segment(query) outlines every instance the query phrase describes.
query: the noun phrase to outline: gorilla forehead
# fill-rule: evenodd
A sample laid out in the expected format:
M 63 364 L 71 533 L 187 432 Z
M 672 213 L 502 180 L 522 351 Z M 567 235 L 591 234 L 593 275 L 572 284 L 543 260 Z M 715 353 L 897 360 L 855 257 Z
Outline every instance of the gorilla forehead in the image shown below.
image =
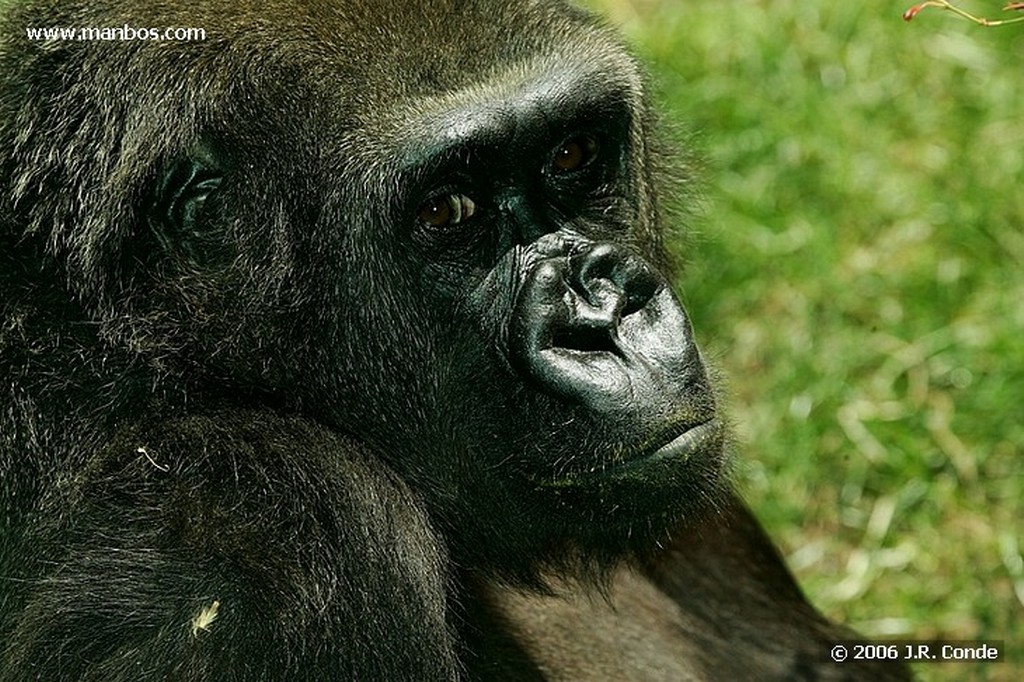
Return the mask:
M 246 66 L 239 53 L 265 66 L 279 59 L 308 67 L 315 78 L 343 71 L 346 79 L 372 81 L 388 94 L 443 89 L 480 80 L 481 70 L 547 54 L 578 55 L 606 60 L 610 44 L 619 45 L 615 35 L 598 25 L 590 15 L 560 1 L 510 3 L 493 0 L 406 0 L 397 4 L 389 0 L 292 0 L 255 3 L 228 3 L 211 0 L 194 0 L 183 13 L 180 3 L 159 0 L 135 2 L 129 10 L 123 2 L 69 0 L 59 3 L 25 3 L 9 12 L 10 26 L 35 25 L 109 27 L 181 27 L 183 23 L 206 30 L 206 40 L 194 42 L 94 41 L 51 44 L 46 48 L 86 49 L 123 54 L 138 50 L 197 55 L 219 53 L 225 63 Z M 395 73 L 404 74 L 399 82 L 392 78 Z
M 503 143 L 516 143 L 522 136 L 540 133 L 551 121 L 570 119 L 584 112 L 606 110 L 618 104 L 631 112 L 642 109 L 641 79 L 633 64 L 624 54 L 598 50 L 593 54 L 582 52 L 569 55 L 550 54 L 515 63 L 459 88 L 439 88 L 410 96 L 386 117 L 368 121 L 361 132 L 369 144 L 377 141 L 403 148 L 413 157 L 429 154 L 433 147 L 470 139 L 480 140 L 497 139 Z M 370 116 L 379 110 L 371 107 Z
M 517 103 L 523 109 L 543 99 L 555 106 L 579 101 L 582 93 L 618 93 L 631 106 L 640 106 L 641 70 L 611 32 L 596 24 L 592 17 L 562 2 L 537 2 L 528 11 L 507 2 L 422 0 L 401 3 L 400 8 L 381 0 L 345 0 L 328 4 L 326 14 L 318 3 L 299 3 L 288 24 L 268 26 L 259 13 L 209 17 L 215 28 L 207 30 L 215 50 L 222 51 L 224 41 L 231 51 L 243 51 L 251 57 L 240 77 L 272 91 L 284 86 L 309 97 L 312 110 L 326 114 L 319 118 L 347 129 L 356 129 L 370 145 L 398 136 L 404 142 L 420 133 L 435 140 L 446 133 L 459 135 L 471 111 L 474 119 Z M 273 77 L 283 75 L 286 79 L 274 84 Z M 239 64 L 230 57 L 224 62 Z
M 389 0 L 307 0 L 261 3 L 226 3 L 200 0 L 188 4 L 187 24 L 206 30 L 206 40 L 197 42 L 97 41 L 52 43 L 35 58 L 54 61 L 55 71 L 67 56 L 82 67 L 65 82 L 77 82 L 97 96 L 177 116 L 176 132 L 193 129 L 185 120 L 230 122 L 234 125 L 259 122 L 302 135 L 303 122 L 313 119 L 317 144 L 350 140 L 370 155 L 380 152 L 380 143 L 409 142 L 419 134 L 437 141 L 439 131 L 455 133 L 468 122 L 462 111 L 493 111 L 514 102 L 524 105 L 543 97 L 556 106 L 590 92 L 618 92 L 631 107 L 639 104 L 641 71 L 613 34 L 596 23 L 592 17 L 563 2 L 535 2 L 525 11 L 518 4 L 488 0 L 409 0 L 397 6 Z M 11 13 L 8 30 L 28 25 L 167 27 L 184 23 L 178 2 L 139 2 L 129 11 L 121 3 L 70 1 L 45 5 L 29 3 Z M 12 72 L 32 67 L 22 63 L 10 63 Z M 339 136 L 353 130 L 358 139 Z M 116 101 L 102 106 L 116 109 Z

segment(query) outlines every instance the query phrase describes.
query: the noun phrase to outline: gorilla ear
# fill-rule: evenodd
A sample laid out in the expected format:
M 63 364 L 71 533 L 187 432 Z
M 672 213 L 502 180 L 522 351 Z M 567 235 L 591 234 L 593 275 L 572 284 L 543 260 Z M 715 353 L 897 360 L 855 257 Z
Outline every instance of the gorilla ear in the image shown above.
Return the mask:
M 223 180 L 223 172 L 211 154 L 203 151 L 173 161 L 160 170 L 149 206 L 148 222 L 162 249 L 171 256 L 201 267 L 212 265 L 220 260 L 225 244 L 215 208 L 217 192 Z

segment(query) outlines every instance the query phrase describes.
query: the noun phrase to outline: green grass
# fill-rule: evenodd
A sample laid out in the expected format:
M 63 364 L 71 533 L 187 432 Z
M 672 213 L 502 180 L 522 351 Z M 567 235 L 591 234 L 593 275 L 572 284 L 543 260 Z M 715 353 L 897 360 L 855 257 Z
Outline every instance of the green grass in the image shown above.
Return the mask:
M 699 133 L 698 142 L 710 161 L 707 210 L 688 253 L 691 264 L 680 285 L 704 347 L 728 375 L 743 461 L 738 475 L 743 490 L 785 553 L 809 595 L 826 613 L 875 638 L 1003 639 L 1009 661 L 995 666 L 918 666 L 920 678 L 1015 680 L 1024 666 L 1024 129 L 1024 26 L 984 29 L 931 9 L 907 25 L 899 17 L 911 2 L 839 2 L 835 0 L 697 1 L 592 0 L 624 32 L 653 70 L 655 89 L 669 119 Z M 964 5 L 994 19 L 1003 3 L 992 1 Z

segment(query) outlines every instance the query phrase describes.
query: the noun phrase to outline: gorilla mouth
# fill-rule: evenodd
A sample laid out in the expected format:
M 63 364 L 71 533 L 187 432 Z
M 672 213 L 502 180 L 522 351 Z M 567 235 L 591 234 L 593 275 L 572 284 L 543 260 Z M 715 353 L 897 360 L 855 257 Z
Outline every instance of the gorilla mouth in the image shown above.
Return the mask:
M 717 418 L 712 418 L 690 427 L 653 451 L 625 460 L 558 478 L 547 483 L 556 487 L 600 481 L 602 484 L 617 480 L 639 479 L 648 474 L 652 467 L 684 464 L 705 453 L 716 453 L 721 440 L 722 424 Z
M 676 461 L 685 461 L 714 445 L 719 439 L 721 424 L 717 418 L 711 418 L 706 421 L 691 427 L 668 442 L 653 452 L 619 464 L 605 471 L 605 474 L 618 475 L 634 473 L 640 470 L 661 462 Z

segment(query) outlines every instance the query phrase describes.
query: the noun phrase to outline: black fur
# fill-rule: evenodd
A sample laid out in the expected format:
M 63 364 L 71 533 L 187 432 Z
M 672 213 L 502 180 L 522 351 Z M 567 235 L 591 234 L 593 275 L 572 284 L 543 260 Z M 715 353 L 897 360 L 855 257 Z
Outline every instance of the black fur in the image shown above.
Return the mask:
M 670 291 L 658 197 L 665 192 L 641 71 L 612 35 L 587 15 L 561 2 L 478 0 L 248 2 L 40 2 L 19 2 L 4 15 L 0 40 L 0 516 L 0 680 L 123 680 L 712 679 L 722 673 L 781 679 L 856 679 L 859 668 L 833 668 L 822 647 L 844 633 L 807 606 L 770 544 L 724 484 L 721 421 L 684 312 Z M 29 41 L 28 27 L 125 27 L 205 28 L 206 41 Z M 430 206 L 467 216 L 430 223 Z

